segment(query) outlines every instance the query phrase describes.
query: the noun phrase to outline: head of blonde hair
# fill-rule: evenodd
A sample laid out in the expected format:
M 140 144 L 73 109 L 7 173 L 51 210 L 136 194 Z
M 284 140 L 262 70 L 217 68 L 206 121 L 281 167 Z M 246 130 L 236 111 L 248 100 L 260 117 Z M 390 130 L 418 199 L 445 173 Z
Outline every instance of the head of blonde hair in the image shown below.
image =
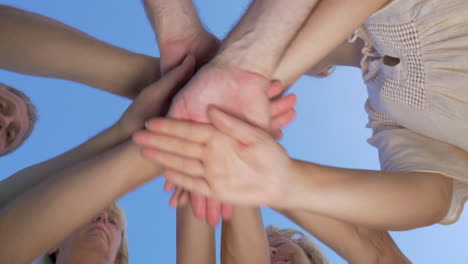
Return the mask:
M 266 229 L 267 235 L 269 237 L 283 237 L 287 238 L 291 240 L 301 247 L 306 254 L 311 264 L 329 264 L 329 262 L 320 250 L 318 246 L 308 237 L 303 233 L 297 230 L 293 229 L 280 229 L 270 224 Z
M 119 218 L 121 224 L 122 222 L 122 226 L 121 243 L 116 257 L 117 263 L 118 264 L 129 264 L 128 244 L 127 240 L 126 231 L 127 222 L 125 214 L 121 206 L 116 202 L 114 202 L 109 206 L 110 210 L 114 212 Z M 56 263 L 56 257 L 55 253 L 49 255 L 49 256 L 51 263 Z
M 19 145 L 15 148 L 1 155 L 5 155 L 10 153 L 14 151 L 20 146 L 24 143 L 24 142 L 31 134 L 35 126 L 36 122 L 38 118 L 37 110 L 35 106 L 27 95 L 21 91 L 12 87 L 6 85 L 2 83 L 0 83 L 0 87 L 4 87 L 5 88 L 10 92 L 14 94 L 20 98 L 24 103 L 26 107 L 27 111 L 28 119 L 28 129 L 24 137 Z

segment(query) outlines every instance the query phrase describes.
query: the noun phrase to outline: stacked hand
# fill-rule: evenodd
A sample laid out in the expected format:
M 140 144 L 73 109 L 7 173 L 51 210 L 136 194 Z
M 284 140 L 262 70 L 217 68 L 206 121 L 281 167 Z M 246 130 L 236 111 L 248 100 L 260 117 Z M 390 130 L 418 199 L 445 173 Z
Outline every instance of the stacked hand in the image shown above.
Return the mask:
M 276 205 L 285 194 L 291 162 L 286 152 L 275 140 L 271 135 L 260 128 L 243 121 L 216 108 L 210 107 L 208 111 L 208 115 L 212 125 L 177 120 L 163 119 L 153 119 L 147 123 L 147 130 L 135 134 L 134 141 L 143 147 L 142 153 L 145 158 L 155 161 L 166 167 L 165 177 L 170 181 L 187 190 L 200 193 L 224 202 L 248 205 Z M 290 109 L 276 114 L 271 125 L 275 130 L 284 126 L 294 114 L 294 110 Z M 294 101 L 294 96 L 279 99 L 285 104 L 291 104 L 284 101 Z M 276 112 L 275 108 L 278 101 L 273 103 L 272 113 Z

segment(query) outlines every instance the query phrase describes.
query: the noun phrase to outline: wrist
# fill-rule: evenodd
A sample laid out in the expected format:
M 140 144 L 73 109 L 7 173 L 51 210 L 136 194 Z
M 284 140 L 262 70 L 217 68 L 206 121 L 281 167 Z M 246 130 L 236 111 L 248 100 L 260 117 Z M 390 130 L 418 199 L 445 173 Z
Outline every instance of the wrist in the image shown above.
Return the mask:
M 231 67 L 240 69 L 260 75 L 266 78 L 271 79 L 274 70 L 275 62 L 271 61 L 267 59 L 259 59 L 258 52 L 248 50 L 245 46 L 250 46 L 247 44 L 243 45 L 239 44 L 240 45 L 233 45 L 229 47 L 223 47 L 224 45 L 221 46 L 219 51 L 212 61 L 212 62 L 224 65 Z
M 286 179 L 282 185 L 283 189 L 279 192 L 280 194 L 274 203 L 269 206 L 273 208 L 278 211 L 285 211 L 292 208 L 297 207 L 297 196 L 300 195 L 298 185 L 302 184 L 301 175 L 299 171 L 301 166 L 299 161 L 291 158 L 289 158 L 289 164 L 284 174 L 286 175 Z

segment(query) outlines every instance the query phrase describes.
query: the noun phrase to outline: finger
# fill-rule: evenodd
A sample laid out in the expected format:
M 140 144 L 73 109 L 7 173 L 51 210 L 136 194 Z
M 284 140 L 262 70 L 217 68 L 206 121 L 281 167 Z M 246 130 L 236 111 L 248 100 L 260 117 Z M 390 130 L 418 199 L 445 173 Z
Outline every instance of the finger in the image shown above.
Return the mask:
M 190 200 L 200 198 L 200 195 L 197 196 L 197 193 L 200 193 L 201 195 L 210 196 L 213 194 L 212 193 L 207 182 L 203 178 L 199 178 L 188 175 L 177 171 L 171 170 L 166 170 L 164 173 L 164 177 L 175 184 L 181 189 L 187 192 L 190 192 Z
M 169 192 L 173 190 L 174 190 L 175 186 L 174 184 L 169 181 L 166 180 L 165 184 L 164 185 L 164 190 L 165 192 Z
M 283 136 L 283 132 L 280 130 L 274 130 L 276 131 L 272 131 L 271 133 L 274 139 L 277 140 L 281 139 Z
M 182 138 L 170 136 L 165 134 L 148 132 L 149 131 L 137 131 L 133 136 L 133 141 L 138 144 L 145 148 L 152 148 L 156 149 L 160 151 L 167 152 L 190 158 L 196 159 L 200 159 L 202 155 L 203 146 L 197 143 L 191 142 L 193 141 L 188 141 Z
M 180 156 L 172 153 L 164 152 L 149 148 L 141 148 L 141 154 L 143 158 L 153 161 L 162 166 L 166 168 L 179 171 L 193 176 L 200 177 L 204 176 L 204 168 L 202 163 L 198 160 L 190 158 Z
M 228 220 L 232 218 L 233 214 L 233 206 L 228 204 L 222 204 L 221 211 L 221 215 L 223 219 L 224 220 Z
M 269 98 L 273 98 L 280 95 L 283 91 L 280 81 L 276 80 L 275 80 L 271 82 L 269 88 L 268 86 L 267 94 Z
M 169 204 L 172 207 L 177 207 L 178 205 L 179 198 L 181 194 L 183 191 L 184 190 L 180 188 L 176 188 L 173 194 L 170 199 Z
M 207 207 L 206 205 L 207 211 L 207 220 L 209 224 L 213 227 L 216 227 L 219 223 L 219 222 L 221 215 L 221 203 L 218 201 L 212 198 L 207 198 Z
M 194 215 L 200 219 L 205 219 L 206 217 L 206 198 L 203 196 L 199 194 L 192 192 L 190 194 L 190 200 L 192 208 Z
M 178 206 L 185 206 L 189 201 L 189 193 L 185 191 L 184 190 L 180 196 L 178 203 Z
M 272 101 L 271 100 L 270 107 L 270 114 L 271 116 L 275 116 L 279 114 L 288 110 L 293 109 L 297 102 L 297 96 L 294 94 L 289 94 L 287 95 L 279 98 Z
M 278 115 L 273 117 L 270 124 L 271 127 L 270 128 L 271 131 L 279 130 L 285 127 L 293 121 L 296 115 L 296 113 L 294 109 L 291 109 Z
M 214 107 L 209 107 L 208 111 L 208 115 L 210 120 L 214 126 L 224 134 L 229 136 L 236 140 L 237 140 L 244 144 L 249 144 L 255 142 L 259 135 L 264 134 L 263 130 L 257 127 L 239 119 L 228 114 Z
M 165 119 L 157 118 L 147 121 L 145 124 L 146 129 L 152 132 L 165 134 L 171 136 L 181 138 L 197 143 L 204 143 L 212 136 L 213 132 L 213 128 L 211 125 L 189 121 L 178 120 L 172 119 Z

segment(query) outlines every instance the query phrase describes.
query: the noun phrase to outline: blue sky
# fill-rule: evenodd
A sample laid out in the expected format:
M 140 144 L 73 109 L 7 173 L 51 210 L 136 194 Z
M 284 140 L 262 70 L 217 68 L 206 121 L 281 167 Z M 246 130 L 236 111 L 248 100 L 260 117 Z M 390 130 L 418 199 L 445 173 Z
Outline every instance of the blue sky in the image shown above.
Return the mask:
M 366 90 L 358 69 L 338 68 L 331 77 L 323 79 L 302 78 L 290 90 L 298 94 L 297 118 L 284 132 L 285 136 L 281 141 L 292 157 L 333 166 L 352 168 L 379 169 L 377 151 L 365 142 L 372 132 L 365 128 L 367 117 L 363 107 L 366 97 Z M 35 131 L 23 147 L 11 155 L 0 158 L 0 180 L 27 166 L 50 158 L 76 146 L 114 123 L 129 104 L 128 100 L 99 91 L 83 85 L 66 81 L 26 76 L 0 70 L 0 81 L 26 92 L 38 107 L 40 118 Z M 0 3 L 14 6 L 43 14 L 79 29 L 97 38 L 132 51 L 155 56 L 159 55 L 155 39 L 145 15 L 141 1 L 105 1 L 87 0 L 75 1 L 53 0 L 30 1 L 0 0 Z M 169 196 L 162 191 L 162 180 L 156 180 L 127 195 L 120 200 L 127 213 L 131 263 L 175 263 L 175 210 L 167 206 Z M 464 238 L 468 237 L 468 218 L 462 216 L 458 223 L 448 227 L 437 225 L 412 231 L 392 233 L 397 243 L 406 255 L 415 263 L 465 263 L 468 259 L 468 244 Z M 211 1 L 195 0 L 195 4 L 206 27 L 221 39 L 237 21 L 248 4 L 248 0 L 226 1 Z M 272 224 L 282 227 L 296 227 L 292 222 L 266 208 L 263 212 L 265 225 Z M 342 259 L 325 247 L 321 247 L 332 263 L 346 263 Z

